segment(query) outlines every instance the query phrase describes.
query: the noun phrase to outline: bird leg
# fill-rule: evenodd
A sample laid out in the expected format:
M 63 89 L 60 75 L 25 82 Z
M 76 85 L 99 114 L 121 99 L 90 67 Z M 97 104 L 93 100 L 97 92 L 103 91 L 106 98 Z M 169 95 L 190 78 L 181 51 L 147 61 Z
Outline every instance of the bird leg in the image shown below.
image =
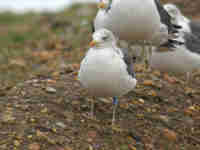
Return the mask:
M 146 40 L 143 45 L 143 50 L 144 58 L 145 68 L 148 69 L 149 67 L 149 62 L 150 50 L 146 50 L 146 46 L 148 46 L 146 42 Z
M 148 71 L 151 71 L 151 69 L 150 65 L 152 56 L 153 46 L 152 44 L 149 45 L 148 56 L 148 60 L 147 67 Z
M 116 118 L 115 119 L 117 106 L 118 105 L 118 101 L 117 97 L 113 97 L 113 110 L 112 123 L 112 127 L 114 125 Z
M 90 118 L 93 119 L 94 119 L 94 96 L 91 100 L 91 104 L 90 108 L 91 106 L 90 111 Z
M 187 72 L 186 75 L 186 84 L 189 84 L 191 82 L 192 78 L 192 73 L 191 72 Z
M 145 60 L 146 62 L 146 58 L 145 47 L 144 45 L 140 46 L 142 47 L 142 53 L 141 54 L 142 58 L 142 62 L 145 64 L 146 64 Z

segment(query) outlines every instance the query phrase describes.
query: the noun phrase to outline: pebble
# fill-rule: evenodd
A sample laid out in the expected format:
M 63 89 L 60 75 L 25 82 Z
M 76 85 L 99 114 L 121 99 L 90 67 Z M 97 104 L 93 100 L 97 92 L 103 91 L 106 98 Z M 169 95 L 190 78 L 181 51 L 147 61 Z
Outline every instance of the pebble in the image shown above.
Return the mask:
M 160 114 L 159 119 L 166 123 L 168 123 L 170 121 L 168 116 L 162 115 L 161 116 Z
M 46 87 L 46 91 L 50 93 L 56 93 L 56 89 L 51 87 Z
M 29 145 L 28 148 L 30 150 L 40 150 L 40 145 L 37 143 L 33 143 Z
M 139 102 L 143 104 L 146 102 L 144 100 L 140 98 L 141 99 L 138 99 Z
M 164 137 L 168 139 L 170 141 L 176 141 L 177 138 L 177 134 L 173 131 L 168 129 L 163 129 L 163 133 Z
M 56 125 L 62 128 L 66 128 L 66 125 L 62 122 L 57 122 Z

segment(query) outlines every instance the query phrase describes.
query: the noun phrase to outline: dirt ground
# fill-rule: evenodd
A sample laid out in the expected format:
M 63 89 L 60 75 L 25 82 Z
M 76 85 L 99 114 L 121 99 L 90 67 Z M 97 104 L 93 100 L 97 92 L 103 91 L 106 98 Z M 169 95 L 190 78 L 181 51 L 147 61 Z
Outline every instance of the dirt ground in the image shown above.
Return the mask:
M 77 21 L 74 21 L 69 28 L 75 29 L 73 36 L 80 38 L 80 42 L 69 46 L 72 51 L 68 51 L 64 53 L 69 60 L 64 66 L 52 72 L 35 74 L 13 85 L 6 82 L 0 82 L 0 150 L 200 150 L 200 72 L 193 73 L 193 78 L 191 82 L 187 84 L 185 76 L 174 76 L 161 73 L 155 70 L 150 71 L 146 70 L 144 66 L 140 64 L 135 64 L 136 77 L 138 81 L 137 88 L 120 98 L 120 103 L 117 112 L 116 126 L 111 127 L 112 109 L 112 99 L 98 98 L 95 101 L 95 121 L 87 117 L 90 110 L 91 97 L 87 93 L 80 85 L 77 79 L 77 72 L 79 68 L 79 63 L 84 54 L 88 42 L 91 37 L 90 28 L 77 30 Z M 197 19 L 200 2 L 198 1 L 193 2 L 181 0 L 176 0 L 176 2 L 185 13 Z M 88 39 L 82 42 L 79 33 L 87 33 Z M 53 21 L 55 26 L 62 26 L 62 21 L 58 19 L 58 24 Z M 83 11 L 85 7 L 78 7 L 79 10 Z M 96 10 L 95 6 L 91 6 L 91 10 L 95 8 L 94 13 Z M 70 44 L 68 40 L 63 44 Z M 56 58 L 63 54 L 56 54 Z M 46 57 L 38 54 L 37 57 Z M 52 21 L 50 16 L 50 21 L 47 20 L 48 23 Z M 52 60 L 58 60 L 53 57 Z M 70 60 L 75 57 L 77 59 Z M 84 50 L 81 54 L 82 48 Z M 27 45 L 32 48 L 33 46 Z

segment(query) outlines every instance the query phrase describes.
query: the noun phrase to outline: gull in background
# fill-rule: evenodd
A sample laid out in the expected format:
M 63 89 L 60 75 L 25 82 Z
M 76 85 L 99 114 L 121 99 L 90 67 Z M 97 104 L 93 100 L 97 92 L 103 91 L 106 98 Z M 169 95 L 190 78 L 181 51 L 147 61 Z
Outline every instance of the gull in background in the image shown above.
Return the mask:
M 183 44 L 182 42 L 177 40 L 179 35 L 178 33 L 181 26 L 172 23 L 172 18 L 164 8 L 159 0 L 142 0 L 144 1 L 138 0 L 100 0 L 99 6 L 99 10 L 94 21 L 93 29 L 94 31 L 103 28 L 109 29 L 111 31 L 121 40 L 128 42 L 129 49 L 131 49 L 131 45 L 142 45 L 142 57 L 145 63 L 150 70 L 149 63 L 151 58 L 153 46 L 157 46 L 168 50 L 172 50 L 177 46 Z
M 159 51 L 159 49 L 154 49 L 153 51 L 151 60 L 150 65 L 153 68 L 161 71 L 162 72 L 171 72 L 177 74 L 182 74 L 186 73 L 187 77 L 187 81 L 191 80 L 190 79 L 190 73 L 196 70 L 199 70 L 200 68 L 200 39 L 195 35 L 191 33 L 184 32 L 184 33 L 181 37 L 184 43 L 184 45 L 179 45 L 178 47 L 174 48 L 174 51 L 162 52 Z
M 166 10 L 170 15 L 175 23 L 176 24 L 183 27 L 181 28 L 183 29 L 180 29 L 181 32 L 185 32 L 193 34 L 199 37 L 200 39 L 200 21 L 196 20 L 191 20 L 183 15 L 180 10 L 176 5 L 169 3 L 167 4 L 165 4 L 164 7 Z
M 94 97 L 91 103 L 91 117 L 93 117 L 94 105 L 94 101 L 93 101 L 95 97 L 113 97 L 113 112 L 112 125 L 114 125 L 115 119 L 115 115 L 118 102 L 118 97 L 122 96 L 135 88 L 137 81 L 135 78 L 135 74 L 133 70 L 133 59 L 128 55 L 128 51 L 120 49 L 116 45 L 117 41 L 112 32 L 106 29 L 99 29 L 93 33 L 93 40 L 90 44 L 91 47 L 82 61 L 81 64 L 78 76 L 79 80 L 83 87 L 87 89 L 90 95 Z
M 144 1 L 138 0 L 100 0 L 99 6 L 99 10 L 94 21 L 94 29 L 97 30 L 103 28 L 105 28 L 111 31 L 121 40 L 127 41 L 131 44 L 136 43 L 144 44 L 148 44 L 156 46 L 165 45 L 171 48 L 175 47 L 178 44 L 183 44 L 176 39 L 178 30 L 182 27 L 172 23 L 172 19 L 168 12 L 164 9 L 159 0 L 142 0 Z

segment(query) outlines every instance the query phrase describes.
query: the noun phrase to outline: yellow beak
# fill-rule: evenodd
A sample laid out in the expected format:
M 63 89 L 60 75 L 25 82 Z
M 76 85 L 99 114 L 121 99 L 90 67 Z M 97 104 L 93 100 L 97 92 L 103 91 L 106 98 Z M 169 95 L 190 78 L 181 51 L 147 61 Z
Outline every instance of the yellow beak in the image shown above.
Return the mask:
M 106 7 L 105 3 L 101 2 L 98 4 L 98 8 L 105 9 L 103 8 L 107 8 Z
M 93 41 L 95 40 L 91 41 L 89 45 L 91 46 L 89 47 L 93 47 L 97 45 L 97 41 Z

